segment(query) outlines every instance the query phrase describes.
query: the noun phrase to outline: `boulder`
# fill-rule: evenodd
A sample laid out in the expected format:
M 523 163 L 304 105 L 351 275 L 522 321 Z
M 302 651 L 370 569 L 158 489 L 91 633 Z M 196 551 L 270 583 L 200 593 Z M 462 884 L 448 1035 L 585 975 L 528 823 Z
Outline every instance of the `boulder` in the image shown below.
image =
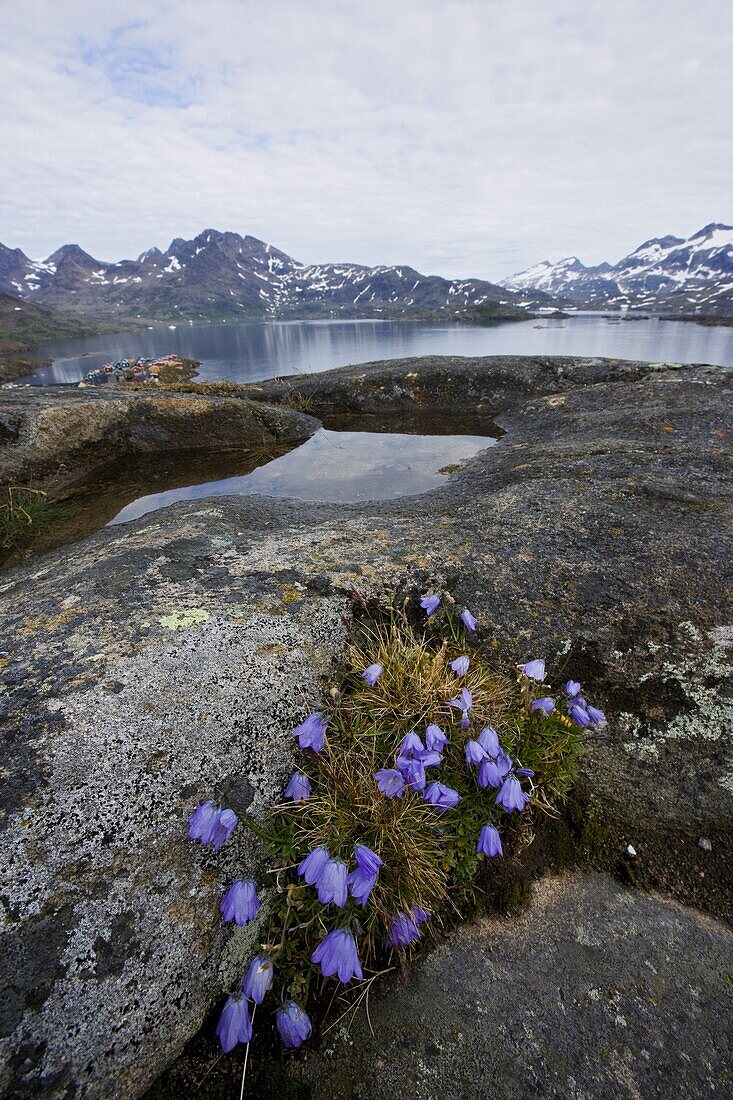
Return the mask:
M 257 819 L 278 795 L 290 762 L 290 730 L 328 684 L 329 669 L 342 650 L 354 598 L 445 586 L 478 616 L 481 630 L 514 661 L 544 655 L 556 683 L 571 672 L 610 715 L 610 740 L 591 747 L 582 765 L 582 787 L 605 816 L 607 864 L 622 863 L 627 876 L 723 916 L 730 916 L 731 833 L 730 708 L 730 490 L 731 373 L 720 369 L 618 365 L 596 360 L 530 363 L 513 383 L 505 360 L 471 361 L 459 386 L 454 363 L 422 366 L 428 401 L 409 399 L 412 412 L 439 405 L 468 413 L 472 402 L 495 415 L 507 434 L 447 479 L 445 487 L 419 497 L 354 505 L 317 505 L 254 496 L 187 502 L 104 531 L 10 572 L 2 579 L 4 769 L 7 786 L 1 845 L 7 972 L 13 975 L 0 1042 L 4 1096 L 135 1097 L 173 1059 L 242 964 L 250 943 L 246 934 L 229 935 L 218 922 L 217 901 L 234 875 L 258 868 L 258 842 L 241 827 L 218 857 L 185 840 L 186 815 L 198 801 L 227 786 Z M 399 363 L 320 376 L 318 393 L 369 394 L 389 376 L 399 424 L 415 365 Z
M 729 1096 L 732 1059 L 729 1022 L 733 1008 L 733 991 L 729 978 L 733 941 L 729 928 L 695 911 L 654 896 L 628 891 L 601 874 L 542 879 L 530 906 L 519 917 L 487 919 L 464 926 L 413 968 L 409 984 L 393 982 L 385 992 L 370 995 L 368 1020 L 363 1009 L 293 1068 L 298 1080 L 310 1085 L 317 1100 L 391 1100 L 396 1096 L 450 1100 L 538 1098 L 717 1097 Z

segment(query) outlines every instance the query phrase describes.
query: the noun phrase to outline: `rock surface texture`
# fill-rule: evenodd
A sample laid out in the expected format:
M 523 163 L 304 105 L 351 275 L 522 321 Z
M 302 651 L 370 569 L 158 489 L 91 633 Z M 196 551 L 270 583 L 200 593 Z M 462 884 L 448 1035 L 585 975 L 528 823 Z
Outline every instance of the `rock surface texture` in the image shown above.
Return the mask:
M 83 480 L 101 466 L 142 456 L 177 451 L 216 450 L 305 440 L 319 427 L 316 421 L 286 407 L 274 408 L 247 400 L 194 394 L 130 392 L 109 387 L 81 390 L 66 386 L 25 388 L 0 394 L 0 482 L 43 482 L 54 488 Z
M 387 992 L 370 998 L 371 1034 L 365 1012 L 296 1068 L 298 1078 L 310 1085 L 317 1100 L 386 1100 L 405 1095 L 420 1100 L 575 1098 L 725 1097 L 730 1095 L 731 1045 L 729 1022 L 733 1008 L 730 968 L 733 937 L 726 927 L 685 907 L 624 889 L 602 875 L 574 875 L 540 882 L 531 907 L 517 918 L 483 920 L 459 929 L 449 940 L 414 967 L 409 986 L 393 984 Z
M 2 861 L 5 973 L 12 977 L 3 1000 L 0 1085 L 7 1097 L 135 1097 L 174 1057 L 241 965 L 249 940 L 217 925 L 217 900 L 234 874 L 257 869 L 258 843 L 242 827 L 217 857 L 186 842 L 185 817 L 198 800 L 225 786 L 256 817 L 278 796 L 291 751 L 289 732 L 323 688 L 347 632 L 354 588 L 365 595 L 445 586 L 479 617 L 481 630 L 513 661 L 544 655 L 551 672 L 573 671 L 610 715 L 610 737 L 584 759 L 582 782 L 605 814 L 610 847 L 634 878 L 720 917 L 730 917 L 732 773 L 730 675 L 733 623 L 730 594 L 732 386 L 729 371 L 591 360 L 422 360 L 369 365 L 298 380 L 314 414 L 327 421 L 345 410 L 387 418 L 447 411 L 496 417 L 507 434 L 428 495 L 372 504 L 316 505 L 253 497 L 188 502 L 103 532 L 0 577 L 3 606 L 3 750 Z M 722 991 L 715 974 L 726 937 L 710 921 L 592 880 L 539 895 L 540 913 L 501 928 L 529 984 L 533 967 L 561 960 L 579 997 L 596 965 L 604 974 L 589 1034 L 609 1041 L 608 1079 L 615 1088 L 630 1057 L 628 1092 L 588 1088 L 579 1053 L 571 1073 L 569 1040 L 556 1064 L 558 1095 L 666 1095 L 672 1036 L 696 1036 L 697 1019 L 714 1018 Z M 528 1067 L 537 1067 L 539 1035 L 561 1017 L 551 973 L 543 972 L 543 1003 L 525 1023 L 513 1008 L 514 1029 L 530 1028 Z M 681 1055 L 671 1063 L 682 1096 L 719 1079 L 719 1059 L 697 1067 Z M 680 968 L 676 998 L 658 988 L 667 1013 L 647 1008 L 654 975 L 645 958 L 664 975 Z M 520 1079 L 508 1058 L 517 1032 L 501 1038 L 505 1073 L 520 1095 L 555 1095 Z M 465 962 L 496 929 L 462 931 L 454 948 Z M 591 913 L 602 901 L 611 940 L 605 955 L 598 944 Z M 609 989 L 618 991 L 628 1029 L 609 1021 Z M 638 955 L 622 983 L 611 972 L 625 951 Z M 250 394 L 269 403 L 283 399 L 276 382 Z M 640 940 L 622 938 L 623 913 L 638 923 Z M 586 947 L 553 922 L 588 928 Z M 498 946 L 491 958 L 497 976 L 507 964 Z M 639 974 L 651 983 L 629 992 Z

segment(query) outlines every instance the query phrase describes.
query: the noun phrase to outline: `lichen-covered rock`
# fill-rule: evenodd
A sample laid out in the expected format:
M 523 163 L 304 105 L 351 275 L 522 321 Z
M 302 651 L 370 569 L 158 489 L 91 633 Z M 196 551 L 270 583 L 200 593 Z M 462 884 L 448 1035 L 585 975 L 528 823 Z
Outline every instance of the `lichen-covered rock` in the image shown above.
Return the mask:
M 383 994 L 370 995 L 368 1021 L 364 1011 L 293 1070 L 320 1100 L 390 1100 L 397 1096 L 451 1100 L 512 1100 L 516 1097 L 568 1098 L 729 1097 L 732 1056 L 729 1022 L 733 1008 L 730 974 L 733 938 L 728 927 L 662 898 L 625 891 L 603 875 L 577 875 L 541 881 L 530 907 L 517 918 L 483 920 L 458 930 L 448 941 L 415 966 L 409 985 L 394 984 Z
M 724 915 L 730 914 L 731 837 L 730 726 L 726 719 L 731 610 L 726 594 L 731 578 L 731 374 L 715 369 L 653 369 L 588 361 L 536 364 L 513 387 L 506 362 L 472 361 L 456 386 L 453 363 L 421 367 L 430 402 L 470 412 L 463 395 L 501 393 L 503 438 L 452 476 L 443 489 L 419 497 L 354 505 L 316 505 L 253 497 L 187 502 L 104 532 L 8 573 L 1 582 L 5 804 L 1 850 L 10 990 L 2 1046 L 5 1095 L 135 1097 L 194 1032 L 226 982 L 218 977 L 228 939 L 217 923 L 217 900 L 236 868 L 255 868 L 258 847 L 241 831 L 216 859 L 185 841 L 185 815 L 193 804 L 237 776 L 255 814 L 274 798 L 288 764 L 289 732 L 342 648 L 354 587 L 362 595 L 446 586 L 478 616 L 480 628 L 513 661 L 543 655 L 557 681 L 571 671 L 610 715 L 610 741 L 592 748 L 583 764 L 583 783 L 606 816 L 607 864 L 623 863 L 628 876 Z M 391 365 L 392 391 L 412 392 L 412 364 Z M 374 380 L 367 370 L 361 384 L 351 368 L 343 373 L 353 399 Z M 242 936 L 233 937 L 230 975 L 241 965 Z M 323 380 L 324 395 L 342 386 L 331 374 Z

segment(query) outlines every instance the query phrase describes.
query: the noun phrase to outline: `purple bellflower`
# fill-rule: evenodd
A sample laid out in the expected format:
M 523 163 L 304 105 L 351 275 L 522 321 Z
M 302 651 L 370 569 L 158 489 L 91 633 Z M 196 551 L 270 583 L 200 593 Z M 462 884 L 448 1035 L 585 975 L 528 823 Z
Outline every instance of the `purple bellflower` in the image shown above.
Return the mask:
M 276 1011 L 276 1022 L 281 1041 L 286 1049 L 298 1049 L 310 1036 L 313 1029 L 306 1011 L 290 999 L 280 1008 Z
M 606 720 L 606 717 L 603 711 L 590 705 L 586 705 L 586 710 L 591 724 L 605 724 Z
M 217 852 L 225 842 L 229 839 L 237 824 L 238 820 L 236 813 L 230 809 L 224 809 L 220 811 L 215 836 L 211 847 Z
M 273 964 L 270 958 L 260 955 L 253 959 L 243 980 L 242 987 L 244 994 L 255 1003 L 260 1005 L 271 988 L 273 981 Z
M 337 858 L 332 858 L 326 864 L 321 871 L 315 884 L 320 902 L 325 905 L 332 901 L 339 907 L 343 907 L 346 903 L 348 894 L 347 887 L 347 869 L 343 861 Z
M 325 734 L 327 723 L 318 712 L 314 712 L 293 730 L 293 736 L 297 737 L 300 749 L 310 748 L 316 752 L 321 752 L 324 746 Z
M 554 700 L 550 697 L 543 697 L 532 701 L 531 708 L 534 711 L 538 711 L 543 716 L 549 716 L 554 712 L 555 708 Z
M 434 751 L 426 750 L 417 755 L 416 759 L 426 768 L 439 765 L 443 761 L 443 757 L 440 752 Z
M 239 994 L 227 999 L 216 1029 L 216 1034 L 220 1041 L 223 1053 L 228 1053 L 239 1043 L 249 1043 L 252 1038 L 252 1027 L 247 999 Z
M 440 752 L 448 742 L 448 738 L 439 726 L 431 723 L 427 728 L 425 734 L 425 742 L 428 750 Z
M 311 959 L 312 963 L 320 963 L 323 976 L 328 977 L 337 975 L 342 984 L 346 984 L 354 977 L 362 981 L 363 975 L 357 951 L 356 943 L 352 934 L 347 929 L 337 929 L 330 932 L 312 954 Z
M 487 857 L 499 856 L 503 856 L 503 848 L 498 830 L 491 824 L 487 824 L 482 827 L 476 849 L 477 854 L 483 854 Z
M 368 686 L 373 687 L 381 676 L 383 672 L 383 666 L 378 663 L 373 663 L 363 671 L 362 675 Z
M 507 813 L 515 811 L 522 811 L 529 800 L 529 796 L 522 789 L 519 780 L 515 776 L 510 774 L 504 781 L 500 791 L 496 799 L 497 804 L 501 805 Z
M 302 877 L 308 885 L 315 885 L 322 871 L 330 859 L 330 855 L 326 848 L 319 846 L 314 849 L 302 860 L 298 866 L 298 874 Z
M 359 868 L 366 873 L 377 875 L 383 863 L 382 859 L 366 845 L 360 844 L 356 846 L 354 854 L 356 862 Z
M 254 919 L 261 905 L 257 896 L 255 884 L 250 880 L 245 881 L 236 880 L 226 893 L 221 902 L 220 907 L 223 918 L 227 922 L 233 919 L 239 927 Z
M 377 782 L 379 790 L 387 797 L 402 797 L 405 786 L 405 779 L 399 770 L 395 769 L 383 769 L 376 773 L 374 778 Z
M 465 757 L 467 765 L 478 765 L 488 758 L 485 750 L 477 740 L 469 740 L 465 747 Z
M 477 620 L 467 608 L 465 608 L 459 617 L 460 621 L 469 632 L 475 632 L 477 624 Z
M 406 735 L 401 744 L 399 752 L 400 756 L 410 759 L 425 751 L 425 747 L 421 739 L 418 734 L 413 731 Z
M 496 758 L 501 754 L 501 748 L 499 742 L 497 731 L 491 727 L 486 727 L 480 733 L 477 739 L 479 744 L 485 751 L 489 757 Z
M 512 762 L 501 751 L 496 760 L 490 759 L 485 760 L 480 764 L 477 778 L 479 786 L 483 788 L 490 786 L 497 788 L 501 786 L 505 777 L 511 770 Z
M 568 698 L 573 698 L 581 693 L 581 686 L 579 682 L 570 680 L 565 683 L 564 692 Z
M 223 809 L 214 805 L 214 803 L 209 801 L 198 806 L 189 819 L 189 829 L 188 834 L 190 838 L 200 840 L 202 844 L 212 846 L 214 850 L 218 850 L 229 838 L 238 822 L 237 815 L 230 809 Z
M 568 708 L 568 714 L 572 721 L 581 728 L 585 728 L 592 723 L 585 706 L 578 702 L 576 703 L 571 703 Z
M 364 906 L 376 884 L 378 875 L 375 873 L 369 873 L 358 867 L 350 873 L 347 880 L 350 894 L 357 903 Z
M 440 604 L 440 598 L 434 594 L 428 594 L 420 600 L 420 606 L 425 610 L 427 617 L 431 617 L 437 610 Z
M 308 777 L 304 774 L 296 771 L 292 776 L 285 790 L 285 797 L 291 799 L 296 803 L 300 803 L 309 799 L 311 792 L 311 785 Z
M 394 947 L 404 947 L 420 938 L 420 932 L 417 923 L 405 913 L 399 912 L 392 920 L 389 931 L 388 936 L 390 944 Z
M 466 675 L 469 669 L 470 661 L 468 656 L 460 656 L 450 663 L 451 668 L 460 678 Z
M 539 683 L 543 681 L 545 677 L 545 664 L 544 660 L 539 659 L 535 659 L 518 666 L 519 668 L 527 678 L 532 679 Z
M 472 694 L 468 689 L 463 688 L 459 696 L 449 701 L 449 705 L 457 709 L 462 711 L 461 726 L 466 729 L 470 723 L 468 713 L 472 707 Z
M 426 789 L 424 795 L 425 801 L 432 805 L 440 812 L 453 808 L 462 800 L 457 791 L 438 782 L 432 782 Z
M 426 779 L 425 766 L 421 760 L 417 759 L 410 759 L 400 756 L 397 760 L 397 766 L 403 777 L 405 782 L 410 789 L 416 791 L 424 790 L 427 781 Z

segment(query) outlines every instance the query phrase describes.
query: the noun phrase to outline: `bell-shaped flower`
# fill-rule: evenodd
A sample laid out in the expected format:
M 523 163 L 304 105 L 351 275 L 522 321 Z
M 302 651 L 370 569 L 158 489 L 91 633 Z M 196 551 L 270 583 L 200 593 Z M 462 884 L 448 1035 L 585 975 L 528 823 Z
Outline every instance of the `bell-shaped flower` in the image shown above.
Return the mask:
M 260 955 L 253 959 L 243 980 L 242 987 L 244 994 L 255 1003 L 260 1005 L 271 988 L 273 981 L 273 962 L 268 956 Z
M 427 617 L 431 617 L 437 610 L 440 604 L 440 598 L 434 594 L 428 594 L 421 599 L 420 606 L 425 610 Z
M 424 768 L 438 766 L 443 760 L 442 754 L 436 751 L 425 750 L 415 758 L 422 764 Z
M 466 729 L 470 723 L 468 716 L 473 704 L 472 694 L 470 690 L 463 688 L 459 696 L 449 701 L 449 705 L 457 709 L 462 711 L 461 726 Z
M 572 680 L 566 682 L 564 689 L 564 692 L 567 697 L 571 699 L 580 694 L 581 690 L 581 686 L 579 682 Z
M 501 805 L 506 812 L 522 811 L 529 800 L 529 796 L 522 790 L 520 782 L 515 776 L 510 774 L 504 781 L 500 791 L 496 799 L 497 804 Z
M 571 703 L 568 708 L 568 714 L 572 721 L 581 728 L 585 728 L 591 724 L 591 720 L 586 707 L 579 702 L 575 703 Z
M 407 785 L 411 790 L 420 791 L 424 789 L 426 784 L 426 778 L 425 767 L 422 761 L 418 759 L 410 759 L 400 756 L 397 760 L 397 766 L 403 777 Z
M 311 1022 L 306 1012 L 292 1000 L 288 1000 L 276 1012 L 276 1022 L 281 1041 L 286 1049 L 297 1049 L 310 1037 L 312 1030 Z
M 410 916 L 403 912 L 399 912 L 392 918 L 388 934 L 389 943 L 394 947 L 405 947 L 416 940 L 420 938 L 420 933 L 418 923 Z
M 534 777 L 535 773 L 532 769 L 526 768 L 516 768 L 516 774 L 520 776 L 530 777 Z
M 489 758 L 480 764 L 477 779 L 479 786 L 483 788 L 490 786 L 496 788 L 501 786 L 505 776 L 511 771 L 512 762 L 501 751 L 496 760 Z
M 312 850 L 298 865 L 298 874 L 302 877 L 308 885 L 314 885 L 318 879 L 322 871 L 328 863 L 330 859 L 330 855 L 325 847 L 319 846 Z
M 214 850 L 218 850 L 229 838 L 238 822 L 237 815 L 230 809 L 223 809 L 214 805 L 214 803 L 209 801 L 198 806 L 189 819 L 189 829 L 188 834 L 190 838 L 200 840 L 202 844 L 212 846 Z
M 465 747 L 465 757 L 467 765 L 478 765 L 487 758 L 487 754 L 485 750 L 477 740 L 469 740 Z
M 398 769 L 382 769 L 374 775 L 379 789 L 386 797 L 402 797 L 405 786 L 405 781 L 404 777 Z
M 353 899 L 360 905 L 365 905 L 377 881 L 377 873 L 369 873 L 358 867 L 348 875 L 348 885 L 349 891 Z
M 427 728 L 425 734 L 425 743 L 428 750 L 433 751 L 441 752 L 444 747 L 448 742 L 448 738 L 439 726 L 435 724 L 430 724 Z
M 220 811 L 212 847 L 217 852 L 225 842 L 229 839 L 237 824 L 238 820 L 236 813 L 232 810 L 227 808 Z
M 219 1039 L 223 1053 L 229 1053 L 239 1043 L 250 1043 L 253 1034 L 247 999 L 240 994 L 228 998 L 226 1002 L 216 1029 L 216 1034 Z
M 488 756 L 496 759 L 502 751 L 499 742 L 497 731 L 491 727 L 486 727 L 479 734 L 477 740 Z
M 460 656 L 450 663 L 450 667 L 458 676 L 462 677 L 466 675 L 469 669 L 470 661 L 468 656 Z
M 319 900 L 323 905 L 333 902 L 339 907 L 343 907 L 347 900 L 347 869 L 343 861 L 337 858 L 332 858 L 325 865 L 319 875 L 316 884 Z
M 285 797 L 291 799 L 296 803 L 300 803 L 309 799 L 311 792 L 311 785 L 308 777 L 304 774 L 296 771 L 292 776 L 285 790 Z
M 357 865 L 363 872 L 376 875 L 383 864 L 382 860 L 378 855 L 365 845 L 360 844 L 356 846 L 354 854 Z
M 418 734 L 413 731 L 405 736 L 400 746 L 399 755 L 406 758 L 411 758 L 425 751 L 425 747 L 421 739 Z
M 543 697 L 532 701 L 531 705 L 531 709 L 538 712 L 543 716 L 549 716 L 554 712 L 555 708 L 554 700 L 550 697 Z
M 590 724 L 605 724 L 606 720 L 606 717 L 603 711 L 590 705 L 586 705 L 586 711 L 590 720 Z
M 312 954 L 311 961 L 320 965 L 323 976 L 328 977 L 337 975 L 340 981 L 345 984 L 355 977 L 359 980 L 364 979 L 357 951 L 356 943 L 352 934 L 347 929 L 337 929 L 330 932 Z
M 453 789 L 441 783 L 434 781 L 425 789 L 424 796 L 425 801 L 432 805 L 440 812 L 453 808 L 461 801 L 461 796 Z
M 543 681 L 545 677 L 545 664 L 544 660 L 539 659 L 535 659 L 518 666 L 519 668 L 527 678 L 532 679 L 539 683 Z
M 498 856 L 503 856 L 503 849 L 499 833 L 493 824 L 487 824 L 482 827 L 476 849 L 477 854 L 483 854 L 488 857 Z
M 311 748 L 315 752 L 320 753 L 324 747 L 325 735 L 327 724 L 319 713 L 315 712 L 310 715 L 293 731 L 293 735 L 298 739 L 298 744 L 301 749 Z
M 202 843 L 207 844 L 213 840 L 220 810 L 211 801 L 199 804 L 189 818 L 189 827 L 188 834 L 189 838 L 201 840 Z
M 477 620 L 467 608 L 465 608 L 459 617 L 460 621 L 468 631 L 475 632 L 477 624 Z
M 373 663 L 366 668 L 363 672 L 362 675 L 368 686 L 373 687 L 381 676 L 383 672 L 383 666 L 378 663 Z
M 228 922 L 233 919 L 238 926 L 242 926 L 255 917 L 259 909 L 260 905 L 254 882 L 249 881 L 236 880 L 223 897 L 220 907 L 224 920 Z

